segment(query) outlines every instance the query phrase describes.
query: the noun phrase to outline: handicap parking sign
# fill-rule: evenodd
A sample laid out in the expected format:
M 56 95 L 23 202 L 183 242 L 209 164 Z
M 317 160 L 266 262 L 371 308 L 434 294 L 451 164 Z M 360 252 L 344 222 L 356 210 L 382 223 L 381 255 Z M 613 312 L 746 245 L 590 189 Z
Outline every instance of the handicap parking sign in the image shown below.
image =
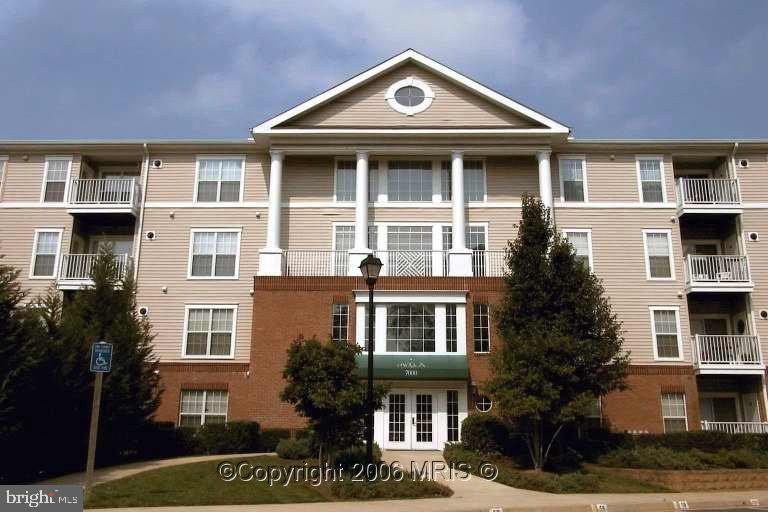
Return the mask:
M 104 341 L 100 341 L 92 345 L 90 365 L 90 371 L 92 372 L 105 373 L 111 370 L 112 357 L 113 349 L 113 345 Z

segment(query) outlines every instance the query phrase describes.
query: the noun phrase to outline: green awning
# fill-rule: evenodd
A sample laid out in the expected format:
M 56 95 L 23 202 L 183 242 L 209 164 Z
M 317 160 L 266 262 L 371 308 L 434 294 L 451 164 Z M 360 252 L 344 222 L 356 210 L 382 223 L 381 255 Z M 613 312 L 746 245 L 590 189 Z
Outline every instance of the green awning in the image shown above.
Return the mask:
M 437 355 L 411 355 L 404 353 L 402 354 L 374 354 L 374 378 L 378 380 L 466 380 L 468 376 L 468 365 L 466 355 L 447 354 Z M 357 372 L 360 377 L 367 377 L 368 354 L 364 353 L 356 355 Z

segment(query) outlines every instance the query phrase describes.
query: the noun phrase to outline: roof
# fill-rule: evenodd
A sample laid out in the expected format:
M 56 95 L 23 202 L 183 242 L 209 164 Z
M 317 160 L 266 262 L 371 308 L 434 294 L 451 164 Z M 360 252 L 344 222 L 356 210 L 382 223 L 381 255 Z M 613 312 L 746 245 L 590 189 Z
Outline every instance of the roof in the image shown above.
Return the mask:
M 366 83 L 407 62 L 413 62 L 441 76 L 508 110 L 516 113 L 543 125 L 545 128 L 482 129 L 483 132 L 504 133 L 509 132 L 543 134 L 547 133 L 558 134 L 570 134 L 570 128 L 541 113 L 534 110 L 412 49 L 408 49 L 403 52 L 390 58 L 379 64 L 272 118 L 263 122 L 252 129 L 252 134 L 279 133 L 304 133 L 309 132 L 336 133 L 365 132 L 367 129 L 338 129 L 320 128 L 280 129 L 278 126 L 314 109 Z M 390 130 L 400 132 L 423 133 L 438 131 L 434 129 L 412 129 L 408 130 Z M 385 133 L 389 130 L 376 129 L 376 133 Z M 471 133 L 474 129 L 467 129 L 458 131 Z

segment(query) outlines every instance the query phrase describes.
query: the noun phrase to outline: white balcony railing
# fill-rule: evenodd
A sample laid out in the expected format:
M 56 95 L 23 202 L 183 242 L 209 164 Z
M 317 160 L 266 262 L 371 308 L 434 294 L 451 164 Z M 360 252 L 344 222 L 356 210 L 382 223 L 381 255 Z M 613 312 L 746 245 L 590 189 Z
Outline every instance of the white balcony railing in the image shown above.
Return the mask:
M 86 281 L 91 279 L 91 274 L 93 266 L 99 254 L 63 254 L 61 260 L 61 264 L 59 274 L 59 281 Z M 129 266 L 132 262 L 133 258 L 126 254 L 119 254 L 114 256 L 117 265 L 119 278 L 123 279 Z
M 689 254 L 686 258 L 686 277 L 688 285 L 699 284 L 707 285 L 725 283 L 748 283 L 751 281 L 747 256 L 733 255 L 693 255 Z
M 698 368 L 717 367 L 723 367 L 762 368 L 763 362 L 759 338 L 754 335 L 697 335 L 693 337 L 694 354 Z
M 677 180 L 678 198 L 678 206 L 699 206 L 703 205 L 716 206 L 738 206 L 741 202 L 739 184 L 737 179 L 682 178 Z
M 123 206 L 136 207 L 140 198 L 138 179 L 132 177 L 130 178 L 86 179 L 72 179 L 69 203 L 74 206 L 90 206 L 118 207 Z
M 768 433 L 768 422 L 722 422 L 706 421 L 707 420 L 701 422 L 701 429 L 708 431 L 717 431 L 732 434 L 763 434 Z
M 440 250 L 402 251 L 379 250 L 373 252 L 383 261 L 382 276 L 428 277 L 449 275 L 449 252 Z M 348 251 L 342 251 L 307 249 L 290 249 L 283 252 L 282 276 L 348 276 L 349 256 Z M 496 277 L 503 276 L 504 250 L 487 251 L 477 250 L 472 252 L 472 268 L 474 277 Z

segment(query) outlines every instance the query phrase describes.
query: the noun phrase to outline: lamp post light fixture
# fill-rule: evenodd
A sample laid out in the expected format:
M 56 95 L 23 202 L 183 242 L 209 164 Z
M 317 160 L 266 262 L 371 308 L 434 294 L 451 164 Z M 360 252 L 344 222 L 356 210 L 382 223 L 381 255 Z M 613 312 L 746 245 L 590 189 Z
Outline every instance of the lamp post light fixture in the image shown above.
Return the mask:
M 370 254 L 360 262 L 359 268 L 368 287 L 369 291 L 368 318 L 368 339 L 367 348 L 368 352 L 367 391 L 367 413 L 365 419 L 366 451 L 367 461 L 370 465 L 373 461 L 374 424 L 373 384 L 374 350 L 374 298 L 373 291 L 383 265 L 380 259 Z

